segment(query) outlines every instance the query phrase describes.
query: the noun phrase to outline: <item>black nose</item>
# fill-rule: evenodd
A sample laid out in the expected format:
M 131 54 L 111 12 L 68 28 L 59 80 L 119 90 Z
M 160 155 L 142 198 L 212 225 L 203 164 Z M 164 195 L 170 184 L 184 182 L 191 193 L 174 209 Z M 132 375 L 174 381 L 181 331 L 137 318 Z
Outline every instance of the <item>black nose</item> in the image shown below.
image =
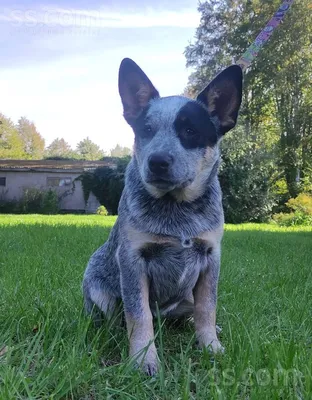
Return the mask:
M 173 161 L 173 158 L 169 153 L 165 152 L 156 152 L 158 153 L 154 153 L 149 157 L 148 162 L 149 167 L 150 171 L 157 175 L 165 174 L 168 170 Z

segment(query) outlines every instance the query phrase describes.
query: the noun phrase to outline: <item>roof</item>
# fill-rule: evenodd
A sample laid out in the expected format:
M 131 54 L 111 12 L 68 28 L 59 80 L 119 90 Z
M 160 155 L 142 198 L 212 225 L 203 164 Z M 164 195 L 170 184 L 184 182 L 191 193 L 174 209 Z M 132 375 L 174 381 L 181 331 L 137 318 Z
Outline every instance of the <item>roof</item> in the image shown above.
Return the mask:
M 0 171 L 11 171 L 34 172 L 63 172 L 81 173 L 85 171 L 95 170 L 96 168 L 101 167 L 107 166 L 112 168 L 116 168 L 116 159 L 108 157 L 101 161 L 95 161 L 73 160 L 10 160 L 0 160 Z

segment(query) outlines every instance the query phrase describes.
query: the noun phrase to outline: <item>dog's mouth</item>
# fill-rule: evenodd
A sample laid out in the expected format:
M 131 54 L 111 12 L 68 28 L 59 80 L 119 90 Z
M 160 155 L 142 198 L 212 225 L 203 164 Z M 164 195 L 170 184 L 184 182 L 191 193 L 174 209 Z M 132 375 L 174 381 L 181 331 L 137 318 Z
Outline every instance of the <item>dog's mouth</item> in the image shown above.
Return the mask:
M 145 182 L 150 185 L 160 190 L 164 190 L 168 191 L 172 190 L 176 187 L 177 183 L 176 182 L 164 179 L 150 179 Z
M 188 180 L 184 182 L 179 182 L 171 180 L 163 179 L 158 179 L 160 178 L 156 179 L 150 179 L 146 181 L 147 184 L 152 186 L 159 190 L 165 191 L 167 192 L 171 191 L 175 189 L 183 189 L 192 183 L 192 180 Z

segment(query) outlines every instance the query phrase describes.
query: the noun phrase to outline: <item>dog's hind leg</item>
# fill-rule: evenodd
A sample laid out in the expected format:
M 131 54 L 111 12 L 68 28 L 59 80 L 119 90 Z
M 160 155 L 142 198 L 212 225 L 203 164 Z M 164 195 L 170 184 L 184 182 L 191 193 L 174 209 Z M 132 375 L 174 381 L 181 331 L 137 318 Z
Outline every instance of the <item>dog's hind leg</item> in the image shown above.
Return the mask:
M 112 315 L 115 309 L 117 299 L 120 298 L 119 270 L 114 257 L 114 246 L 109 246 L 109 242 L 107 242 L 93 253 L 90 259 L 84 274 L 82 287 L 83 291 L 85 310 L 87 314 L 91 314 L 96 322 L 101 322 L 103 313 L 108 320 Z
M 98 288 L 92 287 L 90 290 L 90 298 L 93 303 L 102 311 L 107 318 L 111 317 L 115 309 L 116 303 L 116 297 L 109 293 L 109 291 L 105 290 L 102 288 Z
M 86 313 L 92 316 L 96 325 L 100 325 L 102 318 L 102 312 L 108 320 L 111 318 L 114 312 L 116 304 L 116 297 L 109 293 L 109 291 L 104 288 L 97 285 L 89 287 L 85 281 L 83 286 L 84 298 L 84 305 Z

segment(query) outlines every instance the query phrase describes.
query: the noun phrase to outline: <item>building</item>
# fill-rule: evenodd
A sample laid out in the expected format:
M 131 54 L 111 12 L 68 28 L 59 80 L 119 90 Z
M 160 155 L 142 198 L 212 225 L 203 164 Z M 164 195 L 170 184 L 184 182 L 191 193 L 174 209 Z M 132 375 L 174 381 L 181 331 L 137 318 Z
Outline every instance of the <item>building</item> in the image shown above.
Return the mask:
M 117 168 L 113 160 L 108 158 L 103 161 L 83 161 L 77 160 L 73 161 L 61 160 L 0 160 L 0 201 L 20 200 L 23 196 L 24 190 L 28 188 L 36 188 L 43 191 L 52 189 L 57 192 L 59 199 L 59 206 L 62 211 L 67 212 L 84 212 L 91 213 L 95 212 L 99 204 L 95 196 L 91 193 L 86 205 L 84 198 L 81 182 L 74 180 L 86 171 L 93 171 L 99 167 L 108 166 L 112 168 Z

